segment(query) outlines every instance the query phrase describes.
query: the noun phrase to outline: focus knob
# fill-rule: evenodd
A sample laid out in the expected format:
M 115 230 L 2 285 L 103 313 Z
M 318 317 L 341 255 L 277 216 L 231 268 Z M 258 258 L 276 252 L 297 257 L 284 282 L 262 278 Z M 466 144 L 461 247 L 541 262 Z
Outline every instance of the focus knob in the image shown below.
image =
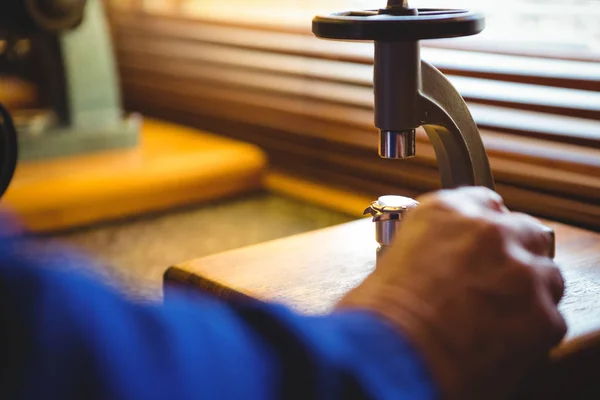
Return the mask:
M 376 239 L 382 249 L 392 244 L 394 238 L 397 230 L 403 220 L 410 211 L 416 208 L 419 204 L 416 200 L 406 197 L 389 195 L 380 197 L 377 201 L 373 202 L 364 212 L 364 214 L 371 214 L 376 227 Z

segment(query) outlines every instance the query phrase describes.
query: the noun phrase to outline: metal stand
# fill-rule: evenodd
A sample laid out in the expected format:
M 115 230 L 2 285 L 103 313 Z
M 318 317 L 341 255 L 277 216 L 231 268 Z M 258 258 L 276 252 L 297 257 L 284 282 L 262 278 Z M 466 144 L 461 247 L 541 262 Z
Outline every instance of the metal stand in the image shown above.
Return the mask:
M 313 19 L 313 33 L 320 38 L 347 40 L 373 40 L 375 45 L 374 69 L 375 125 L 380 129 L 379 154 L 382 158 L 401 159 L 414 157 L 416 149 L 416 128 L 423 126 L 435 150 L 443 188 L 451 188 L 470 185 L 483 186 L 494 189 L 494 181 L 486 152 L 477 127 L 465 102 L 458 92 L 439 70 L 420 58 L 420 40 L 473 35 L 478 33 L 484 28 L 484 19 L 482 15 L 464 10 L 434 9 L 415 9 L 408 6 L 407 0 L 390 0 L 386 9 L 336 13 L 326 16 L 319 16 Z M 376 228 L 376 238 L 379 244 L 378 257 L 392 241 L 396 231 L 405 214 L 418 205 L 417 201 L 397 196 L 383 196 L 364 211 L 371 214 Z
M 420 40 L 472 35 L 481 32 L 485 23 L 482 15 L 464 10 L 410 9 L 405 1 L 399 2 L 390 1 L 387 9 L 336 13 L 326 16 L 318 16 L 313 21 L 313 33 L 320 38 L 347 40 L 371 40 L 375 41 L 374 78 L 375 108 L 375 124 L 380 130 L 379 155 L 385 158 L 408 158 L 415 155 L 415 129 L 422 125 L 429 136 L 436 153 L 443 187 L 448 188 L 470 185 L 485 186 L 494 190 L 494 182 L 486 153 L 476 125 L 463 99 L 455 88 L 435 67 L 420 59 Z

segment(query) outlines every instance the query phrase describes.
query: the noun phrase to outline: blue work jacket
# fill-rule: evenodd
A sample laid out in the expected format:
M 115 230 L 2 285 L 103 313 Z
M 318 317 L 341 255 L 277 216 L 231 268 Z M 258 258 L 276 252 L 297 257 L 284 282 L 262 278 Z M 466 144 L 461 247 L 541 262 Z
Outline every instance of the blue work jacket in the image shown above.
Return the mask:
M 437 397 L 437 390 L 422 358 L 405 337 L 377 317 L 364 311 L 347 311 L 325 316 L 301 316 L 280 305 L 259 303 L 232 304 L 195 293 L 181 293 L 165 304 L 147 304 L 134 301 L 96 280 L 60 265 L 60 258 L 37 258 L 30 253 L 26 239 L 0 239 L 0 399 L 286 399 L 328 399 L 351 398 L 389 399 L 431 399 Z

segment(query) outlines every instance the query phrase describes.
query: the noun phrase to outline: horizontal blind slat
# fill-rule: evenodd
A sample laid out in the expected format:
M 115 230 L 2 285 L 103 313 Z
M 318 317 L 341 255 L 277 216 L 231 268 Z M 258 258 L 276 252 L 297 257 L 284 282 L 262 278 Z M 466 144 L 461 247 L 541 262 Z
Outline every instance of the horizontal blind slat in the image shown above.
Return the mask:
M 345 43 L 322 41 L 301 33 L 147 16 L 137 19 L 133 15 L 117 17 L 115 39 L 126 103 L 136 109 L 177 117 L 263 146 L 277 165 L 309 170 L 308 164 L 314 163 L 367 187 L 397 186 L 423 192 L 439 186 L 435 154 L 424 133 L 418 130 L 418 157 L 401 165 L 378 159 L 376 152 L 377 137 L 372 114 L 372 44 Z M 600 109 L 595 87 L 595 69 L 584 63 L 578 71 L 563 68 L 569 64 L 553 64 L 546 74 L 534 75 L 540 59 L 513 65 L 496 59 L 486 73 L 476 65 L 486 65 L 480 53 L 423 47 L 423 55 L 444 71 L 465 96 L 480 128 L 501 193 L 506 194 L 508 202 L 522 210 L 582 223 L 586 220 L 600 227 L 600 206 L 600 157 L 599 122 L 593 120 Z M 539 204 L 525 204 L 520 196 L 539 199 Z M 580 211 L 568 215 L 568 208 L 577 205 Z M 564 117 L 560 113 L 588 116 L 584 118 Z M 554 87 L 564 87 L 569 90 L 551 92 Z M 551 98 L 552 93 L 564 94 L 555 99 Z
M 337 105 L 346 105 L 357 109 L 372 110 L 373 98 L 371 88 L 309 79 L 275 75 L 259 71 L 239 69 L 226 69 L 203 64 L 197 65 L 182 63 L 173 63 L 172 60 L 156 58 L 145 63 L 136 62 L 126 55 L 121 58 L 121 63 L 134 71 L 152 73 L 157 77 L 166 76 L 191 79 L 199 86 L 218 82 L 231 88 L 237 87 L 241 90 L 253 89 L 263 92 L 323 101 Z M 589 146 L 600 147 L 600 122 L 581 118 L 565 117 L 529 111 L 517 111 L 488 105 L 484 106 L 469 102 L 475 121 L 482 127 L 496 128 L 531 136 L 549 138 L 564 142 L 572 141 Z M 238 96 L 234 92 L 231 96 Z
M 373 64 L 373 47 L 371 43 L 353 42 L 341 42 L 320 40 L 312 36 L 295 32 L 274 32 L 270 30 L 262 30 L 258 27 L 253 28 L 217 25 L 207 21 L 142 15 L 137 17 L 117 16 L 114 21 L 120 28 L 135 32 L 146 32 L 158 37 L 167 37 L 190 41 L 200 41 L 285 54 L 295 54 L 313 58 L 331 59 L 366 64 Z M 597 62 L 562 60 L 521 56 L 511 56 L 480 52 L 429 47 L 424 41 L 423 56 L 441 69 L 450 73 L 461 75 L 471 75 L 485 78 L 521 82 L 526 81 L 551 86 L 572 88 L 593 91 L 600 91 L 600 66 Z
M 219 64 L 259 70 L 267 70 L 280 74 L 284 73 L 296 75 L 303 78 L 311 78 L 371 87 L 372 67 L 364 65 L 330 60 L 317 60 L 300 56 L 258 52 L 245 49 L 235 49 L 213 45 L 198 45 L 183 43 L 165 42 L 159 38 L 156 43 L 147 37 L 145 41 L 152 41 L 155 46 L 139 46 L 144 39 L 123 39 L 123 52 L 140 52 L 157 57 L 201 61 L 207 64 Z M 503 106 L 513 108 L 600 120 L 600 93 L 574 89 L 554 88 L 538 85 L 504 82 L 469 77 L 449 76 L 450 80 L 456 85 L 466 99 L 472 102 Z M 353 99 L 364 105 L 371 100 L 368 95 L 363 101 L 355 96 L 346 97 L 345 91 L 357 92 L 351 88 L 343 89 L 339 86 L 341 93 L 337 96 L 331 91 L 330 96 Z M 202 56 L 203 53 L 214 54 L 214 57 Z M 314 92 L 311 96 L 319 95 Z
M 515 182 L 526 182 L 528 186 L 534 186 L 546 190 L 556 187 L 555 182 L 559 182 L 562 188 L 567 183 L 571 188 L 571 193 L 581 196 L 593 196 L 600 193 L 600 176 L 586 175 L 576 172 L 561 171 L 540 166 L 527 166 L 528 164 L 521 161 L 511 160 L 504 160 L 492 157 L 492 166 L 506 177 L 520 177 Z M 245 119 L 250 122 L 261 124 L 292 133 L 297 127 L 289 117 L 289 115 L 282 114 L 278 122 L 267 116 L 261 116 L 249 107 L 247 112 L 241 112 L 242 110 L 236 107 L 238 118 Z M 419 149 L 420 158 L 427 157 L 431 162 L 426 163 L 434 167 L 435 156 L 431 147 L 427 146 Z M 173 95 L 172 85 L 161 82 L 155 82 L 151 87 L 160 89 L 162 96 Z M 190 91 L 187 98 L 197 100 L 203 96 L 209 101 L 215 101 L 215 97 L 210 93 L 204 93 L 200 91 Z M 194 110 L 194 103 L 187 103 L 183 100 L 178 100 L 171 98 L 169 102 L 170 106 L 186 107 L 190 110 Z M 354 158 L 341 156 L 344 162 L 355 162 Z M 335 154 L 328 153 L 322 155 L 331 159 L 339 156 Z M 375 141 L 373 141 L 373 150 L 375 147 Z M 313 137 L 319 138 L 318 134 Z M 372 156 L 375 157 L 375 151 Z M 256 109 L 257 105 L 252 108 Z

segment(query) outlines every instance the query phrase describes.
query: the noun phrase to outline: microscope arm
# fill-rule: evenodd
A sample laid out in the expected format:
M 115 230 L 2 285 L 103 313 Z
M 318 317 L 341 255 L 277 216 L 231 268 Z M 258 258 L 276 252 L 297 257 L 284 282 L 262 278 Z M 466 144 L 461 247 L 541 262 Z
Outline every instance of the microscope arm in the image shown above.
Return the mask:
M 456 89 L 440 71 L 425 61 L 421 61 L 422 87 L 420 91 L 419 107 L 422 125 L 429 137 L 437 158 L 443 188 L 448 188 L 469 185 L 484 186 L 494 190 L 494 181 L 484 146 L 475 123 L 468 108 L 463 99 Z

